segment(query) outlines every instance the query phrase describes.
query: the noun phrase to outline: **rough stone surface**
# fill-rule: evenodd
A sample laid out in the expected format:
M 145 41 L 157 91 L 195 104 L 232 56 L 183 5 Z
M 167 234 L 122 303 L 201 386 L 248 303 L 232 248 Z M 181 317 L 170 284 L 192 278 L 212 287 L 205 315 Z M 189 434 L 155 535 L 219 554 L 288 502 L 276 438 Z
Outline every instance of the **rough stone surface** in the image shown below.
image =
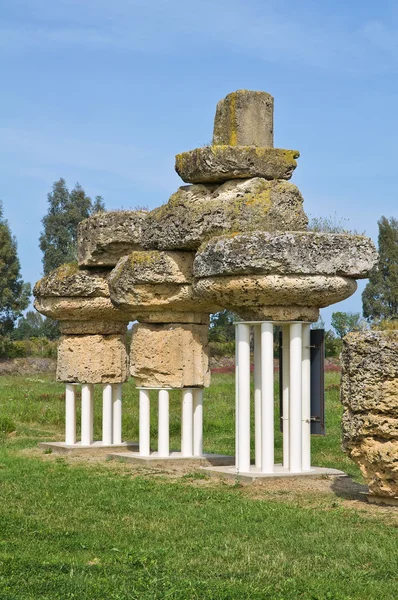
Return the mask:
M 58 348 L 57 375 L 57 381 L 73 383 L 120 383 L 126 381 L 128 376 L 128 371 L 125 336 L 119 335 L 72 335 L 61 337 Z
M 368 483 L 370 492 L 375 495 L 398 497 L 398 331 L 367 331 L 348 334 L 343 340 L 342 362 L 341 400 L 345 409 L 342 422 L 343 434 L 343 447 L 348 454 L 359 466 Z
M 210 317 L 209 312 L 213 313 L 218 311 L 221 307 L 216 307 L 209 311 L 204 313 L 192 312 L 187 311 L 183 312 L 164 310 L 157 312 L 141 310 L 137 310 L 136 318 L 139 322 L 154 323 L 159 323 L 163 324 L 168 323 L 183 323 L 204 324 L 209 326 Z
M 147 387 L 167 387 L 178 388 L 196 386 L 210 386 L 210 377 L 208 351 L 208 329 L 207 325 L 170 324 L 166 325 L 138 324 L 133 326 L 130 360 L 130 371 L 138 386 Z
M 109 298 L 99 297 L 88 298 L 82 297 L 40 297 L 35 300 L 34 307 L 42 314 L 48 317 L 56 320 L 77 321 L 102 321 L 106 320 L 128 322 L 135 319 L 134 315 L 130 312 L 123 312 L 121 309 L 114 306 Z
M 141 250 L 141 236 L 147 212 L 139 209 L 139 211 L 118 211 L 98 213 L 80 223 L 78 227 L 78 261 L 80 266 L 115 266 L 120 258 L 134 250 Z
M 39 280 L 34 287 L 33 293 L 35 297 L 109 297 L 109 293 L 107 280 L 110 272 L 109 270 L 95 270 L 79 269 L 77 263 L 69 263 L 61 266 L 54 270 L 48 275 Z
M 303 209 L 303 198 L 296 186 L 283 180 L 268 181 L 262 178 L 229 181 L 221 185 L 200 185 L 182 186 L 170 199 L 168 203 L 154 210 L 148 215 L 142 239 L 144 247 L 168 250 L 178 249 L 189 250 L 197 249 L 206 239 L 224 234 L 260 230 L 265 231 L 306 230 L 308 220 Z
M 148 284 L 168 283 L 183 284 L 192 282 L 193 276 L 193 270 L 194 252 L 181 252 L 173 251 L 169 252 L 152 250 L 154 251 L 136 251 L 119 260 L 118 264 L 112 272 L 110 279 L 110 285 L 114 290 L 117 285 L 124 285 L 128 288 L 132 285 L 139 283 Z
M 273 118 L 274 100 L 270 93 L 246 90 L 239 90 L 229 94 L 217 104 L 213 135 L 213 145 L 273 147 Z
M 127 325 L 126 322 L 112 321 L 108 320 L 100 321 L 93 320 L 91 321 L 60 321 L 59 324 L 61 333 L 65 335 L 76 335 L 99 334 L 107 335 L 116 334 L 126 334 Z
M 186 183 L 202 183 L 223 182 L 233 179 L 243 179 L 257 177 L 268 179 L 290 179 L 297 164 L 295 159 L 299 157 L 299 152 L 295 150 L 290 150 L 249 146 L 240 146 L 221 145 L 204 147 L 176 155 L 175 170 Z
M 306 314 L 309 321 L 318 314 L 318 309 L 342 300 L 352 295 L 358 287 L 355 280 L 341 277 L 325 276 L 300 276 L 254 275 L 216 277 L 199 279 L 194 282 L 194 290 L 197 295 L 211 302 L 218 303 L 236 313 L 243 319 L 264 320 L 268 318 L 272 320 L 306 320 Z
M 378 257 L 374 244 L 370 238 L 356 235 L 308 232 L 288 232 L 279 234 L 258 231 L 251 233 L 219 237 L 208 241 L 197 253 L 194 263 L 194 277 L 205 277 L 254 273 L 288 275 L 323 275 L 359 278 L 366 278 L 376 264 Z

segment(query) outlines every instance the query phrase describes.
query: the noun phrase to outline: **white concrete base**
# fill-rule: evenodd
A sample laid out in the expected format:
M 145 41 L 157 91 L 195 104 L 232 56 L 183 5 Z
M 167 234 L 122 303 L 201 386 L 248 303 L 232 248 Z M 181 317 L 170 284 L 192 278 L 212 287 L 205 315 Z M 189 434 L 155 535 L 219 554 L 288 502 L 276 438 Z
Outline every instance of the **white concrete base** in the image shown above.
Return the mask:
M 220 466 L 202 467 L 209 475 L 214 476 L 241 480 L 244 481 L 253 481 L 257 479 L 276 478 L 284 478 L 289 477 L 291 478 L 306 477 L 339 476 L 346 475 L 343 471 L 331 468 L 317 467 L 313 467 L 308 471 L 295 473 L 290 471 L 285 467 L 279 464 L 274 466 L 274 472 L 270 473 L 264 473 L 260 472 L 259 468 L 254 466 L 250 466 L 250 471 L 238 473 L 235 466 L 229 467 Z
M 179 464 L 184 463 L 195 463 L 200 466 L 205 465 L 224 465 L 224 467 L 228 465 L 233 465 L 236 457 L 216 454 L 204 454 L 201 456 L 191 457 L 183 456 L 181 452 L 170 452 L 170 456 L 166 457 L 159 456 L 158 452 L 153 452 L 148 456 L 143 456 L 136 452 L 118 452 L 107 455 L 113 459 L 122 459 L 127 462 L 138 464 L 152 465 L 156 463 L 157 466 L 165 466 L 170 467 L 174 463 Z
M 37 445 L 41 448 L 53 450 L 53 452 L 64 453 L 70 453 L 86 451 L 115 450 L 119 448 L 122 449 L 138 449 L 138 443 L 134 442 L 123 442 L 119 444 L 106 445 L 101 442 L 103 441 L 97 441 L 89 445 L 82 445 L 80 441 L 75 444 L 68 444 L 64 442 L 41 442 Z

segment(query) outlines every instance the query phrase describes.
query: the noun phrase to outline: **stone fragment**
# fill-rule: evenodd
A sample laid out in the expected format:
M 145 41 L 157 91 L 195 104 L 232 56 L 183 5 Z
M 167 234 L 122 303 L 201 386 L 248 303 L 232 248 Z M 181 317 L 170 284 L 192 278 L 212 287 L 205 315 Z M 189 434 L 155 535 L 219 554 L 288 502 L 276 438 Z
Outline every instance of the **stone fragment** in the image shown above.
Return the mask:
M 125 336 L 121 335 L 72 335 L 61 337 L 58 348 L 57 373 L 57 380 L 69 383 L 121 383 L 127 380 L 128 374 L 127 356 L 125 342 Z
M 303 320 L 316 321 L 319 309 L 344 299 L 352 295 L 358 287 L 355 280 L 341 277 L 325 276 L 311 276 L 249 275 L 212 277 L 199 279 L 194 282 L 194 291 L 197 295 L 205 300 L 216 303 L 234 312 L 245 320 Z
M 131 311 L 140 320 L 147 320 L 146 315 L 153 312 L 158 313 L 163 310 L 170 312 L 210 312 L 218 307 L 205 301 L 199 297 L 195 297 L 192 288 L 192 269 L 194 254 L 190 252 L 139 251 L 122 258 L 112 273 L 109 279 L 109 289 L 113 304 L 125 311 Z M 174 317 L 171 322 L 177 322 Z
M 295 159 L 299 157 L 299 151 L 292 150 L 247 146 L 218 145 L 199 148 L 176 155 L 175 169 L 179 176 L 187 183 L 219 183 L 234 179 L 244 179 L 258 177 L 270 180 L 277 179 L 290 179 L 297 164 Z
M 133 326 L 130 360 L 130 371 L 135 380 L 137 386 L 148 387 L 168 387 L 177 388 L 201 386 L 209 387 L 210 377 L 208 351 L 208 325 L 182 324 L 169 324 L 165 325 L 145 324 L 138 324 Z
M 52 319 L 57 320 L 75 321 L 104 320 L 127 322 L 135 319 L 134 315 L 129 312 L 124 312 L 119 308 L 114 306 L 109 298 L 97 297 L 90 298 L 80 297 L 39 297 L 34 302 L 34 306 L 38 312 Z
M 194 265 L 194 277 L 205 277 L 256 273 L 286 275 L 322 275 L 358 278 L 366 278 L 376 264 L 378 257 L 374 244 L 370 238 L 356 235 L 306 232 L 272 233 L 261 231 L 219 237 L 211 240 L 201 247 L 195 258 Z
M 148 213 L 142 209 L 137 211 L 115 211 L 98 213 L 79 223 L 78 230 L 78 261 L 80 266 L 106 266 L 111 267 L 115 266 L 120 258 L 134 250 L 140 250 L 142 230 Z
M 110 270 L 94 270 L 80 269 L 76 263 L 67 263 L 54 270 L 48 275 L 39 280 L 34 287 L 33 293 L 35 297 L 109 297 L 109 293 L 107 280 L 109 275 Z
M 76 335 L 99 334 L 105 335 L 118 334 L 126 334 L 127 325 L 126 322 L 113 321 L 107 320 L 99 321 L 95 320 L 89 321 L 67 321 L 60 321 L 59 323 L 61 334 L 66 335 Z
M 138 310 L 136 316 L 136 320 L 140 322 L 151 323 L 158 323 L 162 324 L 171 323 L 180 323 L 203 324 L 209 326 L 210 316 L 210 312 L 213 313 L 221 310 L 221 307 L 215 307 L 210 311 L 202 313 L 185 311 L 186 312 L 181 312 L 169 310 L 164 310 L 157 312 L 142 310 Z
M 213 145 L 273 147 L 273 120 L 274 100 L 270 93 L 246 90 L 238 90 L 229 94 L 217 104 L 213 135 Z
M 168 250 L 177 249 L 190 250 L 197 249 L 203 241 L 222 234 L 260 230 L 267 231 L 306 230 L 308 220 L 303 209 L 303 198 L 296 186 L 283 180 L 268 181 L 262 178 L 229 181 L 221 185 L 200 185 L 182 186 L 170 199 L 168 203 L 152 211 L 147 217 L 142 239 L 144 247 Z
M 367 331 L 348 334 L 343 340 L 342 363 L 341 400 L 345 409 L 342 421 L 343 447 L 351 459 L 358 464 L 369 486 L 370 493 L 379 496 L 398 497 L 398 331 Z

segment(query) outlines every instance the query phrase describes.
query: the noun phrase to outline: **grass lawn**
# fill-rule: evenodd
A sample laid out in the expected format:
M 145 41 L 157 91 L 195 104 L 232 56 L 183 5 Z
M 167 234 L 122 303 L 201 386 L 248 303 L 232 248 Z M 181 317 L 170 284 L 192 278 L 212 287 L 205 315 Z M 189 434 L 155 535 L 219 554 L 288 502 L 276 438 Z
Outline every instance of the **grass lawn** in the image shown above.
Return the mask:
M 398 598 L 398 565 L 397 510 L 368 505 L 354 495 L 361 481 L 358 469 L 340 451 L 340 406 L 338 396 L 338 374 L 330 372 L 327 376 L 327 437 L 313 438 L 313 464 L 341 468 L 357 482 L 347 486 L 327 480 L 291 482 L 278 480 L 249 485 L 208 479 L 200 470 L 186 473 L 173 470 L 165 473 L 94 457 L 89 460 L 56 456 L 36 449 L 39 440 L 62 439 L 64 418 L 63 386 L 44 376 L 20 377 L 0 377 L 0 466 L 0 599 L 91 600 L 224 599 L 393 600 Z M 205 395 L 205 451 L 230 454 L 234 452 L 234 380 L 232 375 L 214 375 L 212 385 Z M 138 394 L 131 383 L 124 386 L 124 429 L 130 439 L 138 439 Z M 179 395 L 171 395 L 171 447 L 179 448 Z M 97 438 L 101 438 L 100 399 L 98 394 L 95 427 Z M 277 433 L 277 460 L 281 458 L 281 436 Z M 153 443 L 156 443 L 156 412 L 153 416 Z

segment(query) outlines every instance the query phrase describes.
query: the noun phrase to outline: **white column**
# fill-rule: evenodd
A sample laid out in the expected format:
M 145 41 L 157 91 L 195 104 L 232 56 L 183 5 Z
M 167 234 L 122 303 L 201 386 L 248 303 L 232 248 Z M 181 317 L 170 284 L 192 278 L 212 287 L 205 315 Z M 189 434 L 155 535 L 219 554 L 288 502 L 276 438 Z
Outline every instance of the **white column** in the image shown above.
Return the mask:
M 261 471 L 264 473 L 270 473 L 274 471 L 274 377 L 273 340 L 273 323 L 261 323 L 261 359 L 262 383 L 261 396 L 262 400 L 261 409 L 261 419 L 262 423 L 261 427 L 262 437 Z
M 238 468 L 239 444 L 239 364 L 238 341 L 238 332 L 237 325 L 235 325 L 235 463 L 237 470 Z
M 302 358 L 302 471 L 309 471 L 311 467 L 311 381 L 310 343 L 310 324 L 303 324 L 303 335 Z
M 255 325 L 254 328 L 254 401 L 255 429 L 255 466 L 261 470 L 262 443 L 261 440 L 261 429 L 262 425 L 261 416 L 261 402 L 262 380 L 261 346 L 261 325 Z
M 66 384 L 65 397 L 65 443 L 70 445 L 76 444 L 76 396 L 75 392 L 76 386 L 73 384 Z
M 169 456 L 169 394 L 168 390 L 160 389 L 158 395 L 158 456 L 164 458 Z
M 284 325 L 282 328 L 282 388 L 283 386 L 282 397 L 283 416 L 282 421 L 283 443 L 283 467 L 289 468 L 289 394 L 290 372 L 290 332 L 289 325 Z
M 186 388 L 182 390 L 182 436 L 181 447 L 182 455 L 186 457 L 193 457 L 193 390 L 190 388 Z
M 193 453 L 195 457 L 199 457 L 203 455 L 203 389 L 201 388 L 194 389 L 193 402 Z
M 122 443 L 122 383 L 113 384 L 112 389 L 113 415 L 113 444 L 118 445 Z
M 302 323 L 292 323 L 290 326 L 290 373 L 289 430 L 290 434 L 289 447 L 289 470 L 292 472 L 301 472 L 302 468 L 301 446 L 302 442 L 302 344 Z
M 81 388 L 81 445 L 91 445 L 93 442 L 93 396 L 94 388 L 93 384 L 83 384 Z
M 139 392 L 139 452 L 141 456 L 150 456 L 150 395 L 149 390 L 140 389 Z
M 112 445 L 112 436 L 113 432 L 112 415 L 113 410 L 112 393 L 112 384 L 106 384 L 103 388 L 103 411 L 102 418 L 102 443 L 107 446 Z
M 242 323 L 237 325 L 236 335 L 238 347 L 238 386 L 237 390 L 238 396 L 238 451 L 236 464 L 238 472 L 248 472 L 250 469 L 250 326 Z

